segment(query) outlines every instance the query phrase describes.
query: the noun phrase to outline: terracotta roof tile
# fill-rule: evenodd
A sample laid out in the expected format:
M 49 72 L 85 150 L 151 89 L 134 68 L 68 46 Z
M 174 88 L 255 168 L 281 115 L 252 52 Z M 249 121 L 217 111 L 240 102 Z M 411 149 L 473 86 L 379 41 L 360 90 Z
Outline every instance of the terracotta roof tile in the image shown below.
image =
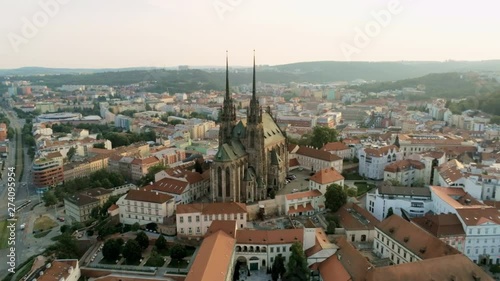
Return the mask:
M 311 190 L 302 192 L 298 192 L 290 194 L 287 194 L 286 197 L 287 200 L 291 200 L 298 199 L 306 197 L 317 197 L 322 196 L 322 194 L 319 190 L 315 189 L 313 190 Z
M 437 281 L 454 280 L 469 280 L 494 281 L 487 273 L 465 256 L 461 254 L 455 255 L 438 257 L 421 261 L 390 266 L 381 267 L 369 270 L 365 281 L 412 281 L 433 280 Z
M 334 161 L 342 161 L 342 158 L 334 154 L 332 154 L 326 151 L 308 147 L 304 146 L 302 146 L 298 149 L 297 154 L 302 155 L 313 158 L 331 162 Z
M 435 236 L 439 238 L 451 236 L 460 236 L 465 234 L 462 224 L 456 214 L 443 214 L 435 215 L 427 214 L 423 217 L 412 218 L 411 221 L 423 229 Z
M 247 213 L 246 204 L 242 203 L 234 202 L 215 202 L 213 203 L 201 203 L 185 204 L 181 204 L 176 207 L 176 213 L 179 214 L 200 213 L 204 215 L 217 214 L 228 214 Z
M 332 184 L 339 181 L 344 180 L 344 177 L 337 171 L 333 168 L 327 168 L 319 171 L 313 175 L 310 179 L 310 180 L 320 184 Z
M 350 150 L 350 148 L 343 143 L 341 142 L 328 142 L 330 143 L 326 143 L 321 149 L 321 150 L 328 151 L 335 151 Z
M 141 189 L 139 190 L 129 190 L 125 198 L 127 200 L 139 201 L 146 202 L 157 203 L 159 204 L 164 203 L 172 199 L 173 199 L 173 197 L 167 194 L 153 192 L 146 190 Z
M 408 221 L 397 215 L 392 215 L 377 225 L 376 228 L 390 237 L 397 242 L 422 259 L 434 258 L 443 256 L 459 254 L 458 250 L 445 243 L 436 237 L 427 232 L 416 225 Z
M 425 169 L 425 165 L 419 161 L 407 159 L 403 160 L 402 160 L 391 163 L 389 165 L 385 166 L 384 171 L 389 172 L 395 173 L 414 169 L 421 170 Z
M 291 244 L 297 242 L 303 243 L 304 233 L 304 229 L 291 229 L 269 230 L 257 230 L 241 229 L 237 231 L 236 238 L 238 244 L 257 244 L 261 245 L 278 244 Z

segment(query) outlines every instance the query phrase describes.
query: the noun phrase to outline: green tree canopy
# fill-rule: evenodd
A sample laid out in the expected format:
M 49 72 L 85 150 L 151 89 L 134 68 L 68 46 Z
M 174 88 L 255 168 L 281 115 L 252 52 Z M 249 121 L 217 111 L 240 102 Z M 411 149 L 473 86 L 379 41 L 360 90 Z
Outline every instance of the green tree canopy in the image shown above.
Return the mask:
M 114 261 L 118 259 L 121 252 L 121 244 L 115 239 L 108 239 L 104 244 L 102 251 L 104 259 L 108 260 L 109 261 Z
M 286 270 L 284 262 L 284 259 L 281 254 L 277 256 L 276 256 L 273 263 L 271 271 L 271 276 L 273 281 L 277 281 L 280 277 L 282 278 L 285 276 Z
M 394 214 L 393 209 L 394 208 L 390 207 L 387 212 L 386 218 L 387 218 L 393 215 Z
M 155 247 L 160 251 L 167 249 L 167 242 L 163 235 L 160 235 L 156 241 L 155 242 Z
M 313 131 L 310 137 L 310 145 L 318 149 L 324 146 L 326 143 L 331 142 L 336 142 L 337 140 L 338 134 L 336 130 L 332 128 L 325 127 L 319 126 L 315 126 L 317 127 L 314 127 Z
M 142 255 L 142 251 L 141 247 L 137 241 L 135 240 L 128 240 L 125 245 L 124 245 L 122 254 L 123 256 L 126 260 L 128 264 L 131 264 L 136 262 L 140 260 Z
M 140 231 L 137 235 L 135 239 L 138 242 L 142 249 L 146 249 L 149 245 L 149 239 L 146 233 L 142 231 Z
M 57 204 L 58 200 L 57 198 L 52 191 L 48 191 L 44 193 L 42 199 L 44 202 L 46 207 L 51 206 Z
M 185 246 L 180 244 L 175 244 L 170 250 L 171 258 L 176 260 L 180 260 L 184 259 L 187 255 L 187 252 Z
M 347 202 L 347 195 L 342 186 L 335 184 L 331 184 L 333 185 L 328 186 L 325 195 L 325 206 L 333 212 L 335 212 Z
M 285 275 L 285 280 L 290 281 L 302 281 L 309 280 L 310 271 L 307 264 L 307 259 L 305 256 L 301 243 L 297 242 L 291 246 L 291 254 L 287 265 L 287 269 Z

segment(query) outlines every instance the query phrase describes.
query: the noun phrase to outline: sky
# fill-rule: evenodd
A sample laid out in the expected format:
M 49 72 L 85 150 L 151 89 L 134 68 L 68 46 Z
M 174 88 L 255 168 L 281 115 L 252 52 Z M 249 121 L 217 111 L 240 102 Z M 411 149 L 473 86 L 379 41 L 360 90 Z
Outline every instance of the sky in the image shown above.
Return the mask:
M 227 49 L 231 65 L 246 66 L 252 64 L 252 51 L 256 51 L 258 65 L 272 65 L 308 61 L 426 61 L 500 59 L 500 33 L 500 0 L 463 1 L 449 0 L 308 0 L 130 0 L 0 0 L 0 69 L 30 66 L 76 68 L 113 68 L 146 66 L 165 67 L 184 65 L 198 66 L 223 65 Z

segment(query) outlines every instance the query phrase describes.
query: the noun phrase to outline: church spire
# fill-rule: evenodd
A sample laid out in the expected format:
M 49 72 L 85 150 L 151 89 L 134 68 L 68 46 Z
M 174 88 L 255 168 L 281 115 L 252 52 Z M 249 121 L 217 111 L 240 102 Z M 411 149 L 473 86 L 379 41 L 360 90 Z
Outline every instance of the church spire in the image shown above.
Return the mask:
M 255 51 L 254 49 L 253 60 L 253 81 L 252 96 L 252 100 L 256 101 L 256 72 L 255 55 Z
M 226 49 L 226 97 L 225 97 L 228 101 L 231 97 L 230 95 L 229 82 L 229 78 L 228 61 L 228 52 Z

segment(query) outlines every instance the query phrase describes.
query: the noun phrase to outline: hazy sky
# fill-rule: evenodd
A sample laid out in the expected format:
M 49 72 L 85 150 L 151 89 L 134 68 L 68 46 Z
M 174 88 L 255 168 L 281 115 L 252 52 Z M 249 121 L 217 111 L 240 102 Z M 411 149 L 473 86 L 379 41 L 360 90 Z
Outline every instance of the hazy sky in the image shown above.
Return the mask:
M 256 48 L 258 64 L 280 64 L 304 61 L 331 60 L 348 61 L 448 60 L 479 60 L 500 58 L 500 0 L 470 1 L 444 0 L 362 0 L 191 0 L 0 0 L 0 68 L 13 68 L 27 66 L 97 68 L 112 67 L 198 65 L 224 65 L 225 49 L 229 50 L 231 65 L 251 65 L 252 50 Z M 379 14 L 381 24 L 376 21 L 374 13 Z M 41 3 L 52 3 L 46 9 Z

